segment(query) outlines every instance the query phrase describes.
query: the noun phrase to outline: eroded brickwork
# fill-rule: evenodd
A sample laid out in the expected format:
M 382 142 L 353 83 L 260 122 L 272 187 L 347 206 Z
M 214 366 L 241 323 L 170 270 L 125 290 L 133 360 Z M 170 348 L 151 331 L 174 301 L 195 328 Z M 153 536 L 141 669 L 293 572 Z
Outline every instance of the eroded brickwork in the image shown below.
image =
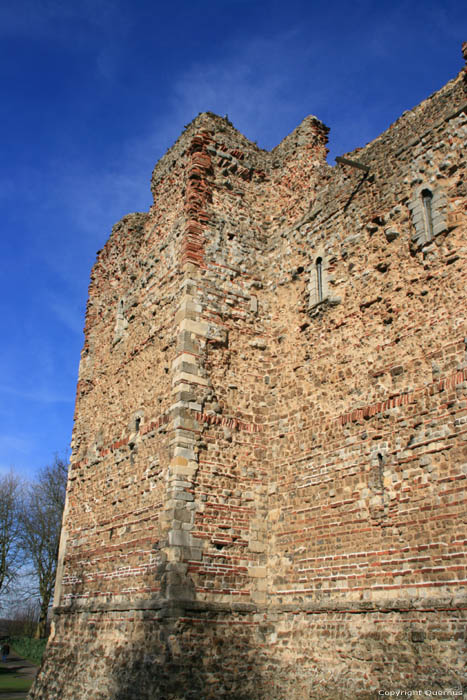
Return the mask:
M 155 168 L 152 181 L 154 205 L 147 214 L 131 214 L 116 225 L 92 272 L 77 396 L 72 460 L 60 554 L 53 634 L 31 698 L 113 700 L 165 698 L 326 699 L 379 697 L 380 690 L 461 688 L 465 638 L 467 423 L 467 322 L 466 318 L 467 194 L 465 183 L 466 85 L 464 70 L 438 93 L 401 118 L 376 140 L 346 157 L 370 169 L 326 164 L 327 127 L 311 116 L 270 153 L 257 148 L 223 119 L 209 113 L 198 116 Z

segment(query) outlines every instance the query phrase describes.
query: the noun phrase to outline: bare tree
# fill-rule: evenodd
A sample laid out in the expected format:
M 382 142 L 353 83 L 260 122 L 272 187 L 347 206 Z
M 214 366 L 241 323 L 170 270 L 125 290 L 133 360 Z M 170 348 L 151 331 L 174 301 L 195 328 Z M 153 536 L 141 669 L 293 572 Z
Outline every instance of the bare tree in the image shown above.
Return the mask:
M 12 608 L 9 612 L 9 616 L 5 623 L 5 627 L 10 637 L 31 637 L 36 633 L 39 616 L 39 608 L 37 599 L 23 601 Z
M 21 541 L 24 551 L 31 568 L 40 602 L 39 619 L 35 637 L 42 637 L 46 636 L 48 610 L 54 589 L 59 542 L 65 497 L 68 467 L 66 462 L 57 457 L 53 464 L 45 467 L 40 471 L 37 480 L 30 485 L 25 496 L 21 519 L 22 528 Z
M 17 576 L 22 564 L 20 529 L 20 513 L 21 491 L 22 484 L 20 478 L 11 471 L 0 477 L 0 592 L 3 596 L 8 592 Z

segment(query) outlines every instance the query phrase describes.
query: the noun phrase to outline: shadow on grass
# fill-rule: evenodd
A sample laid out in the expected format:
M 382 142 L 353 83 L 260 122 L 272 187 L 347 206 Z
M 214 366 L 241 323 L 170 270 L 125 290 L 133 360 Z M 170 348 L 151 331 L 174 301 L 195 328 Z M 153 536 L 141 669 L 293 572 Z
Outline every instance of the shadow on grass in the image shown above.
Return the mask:
M 28 692 L 32 684 L 33 679 L 18 676 L 18 672 L 24 667 L 16 666 L 13 668 L 0 667 L 0 697 L 8 693 L 21 692 Z

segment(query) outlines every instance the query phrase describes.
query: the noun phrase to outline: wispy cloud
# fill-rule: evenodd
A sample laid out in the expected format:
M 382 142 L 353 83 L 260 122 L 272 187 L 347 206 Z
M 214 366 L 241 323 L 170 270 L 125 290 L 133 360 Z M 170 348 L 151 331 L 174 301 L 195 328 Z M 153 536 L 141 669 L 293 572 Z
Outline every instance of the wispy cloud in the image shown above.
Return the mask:
M 103 232 L 106 238 L 110 232 L 110 227 L 122 216 L 139 208 L 148 208 L 151 202 L 150 187 L 149 183 L 151 172 L 149 157 L 143 166 L 134 155 L 125 153 L 125 145 L 123 144 L 118 164 L 110 162 L 101 164 L 95 172 L 91 173 L 76 163 L 74 172 L 62 173 L 63 177 L 57 178 L 56 186 L 64 196 L 70 196 L 68 210 L 72 223 L 84 234 L 93 235 L 105 225 L 109 230 Z
M 193 63 L 175 82 L 171 104 L 172 117 L 178 120 L 192 118 L 201 111 L 211 111 L 228 116 L 241 131 L 254 140 L 261 139 L 269 147 L 276 145 L 270 141 L 277 138 L 278 125 L 289 122 L 299 110 L 302 119 L 306 116 L 311 106 L 321 102 L 323 98 L 323 88 L 300 72 L 300 66 L 306 65 L 312 56 L 319 56 L 319 42 L 306 45 L 301 30 L 296 27 L 269 37 L 258 37 L 232 42 L 226 46 L 222 57 L 206 62 Z M 294 94 L 291 87 L 299 75 L 305 86 L 300 95 Z
M 268 147 L 272 147 L 285 136 L 283 125 L 284 120 L 293 129 L 310 111 L 309 106 L 324 101 L 323 88 L 316 89 L 298 104 L 289 93 L 291 76 L 295 74 L 299 60 L 296 44 L 298 30 L 291 30 L 270 38 L 240 41 L 224 46 L 222 57 L 194 63 L 174 77 L 173 85 L 164 105 L 164 111 L 148 117 L 145 128 L 137 134 L 129 132 L 127 139 L 120 143 L 118 153 L 102 162 L 55 157 L 45 176 L 39 177 L 28 176 L 28 182 L 37 182 L 39 206 L 47 212 L 59 201 L 73 231 L 80 231 L 79 239 L 66 232 L 52 245 L 43 246 L 45 261 L 73 278 L 77 248 L 83 248 L 84 236 L 99 248 L 109 235 L 111 227 L 117 220 L 129 212 L 147 210 L 151 204 L 150 179 L 152 169 L 157 161 L 179 136 L 184 126 L 200 112 L 210 110 L 222 115 L 227 114 L 237 127 L 253 140 L 261 138 Z M 68 302 L 52 302 L 52 310 L 66 323 Z M 102 70 L 107 71 L 105 55 L 101 54 Z M 79 323 L 72 319 L 71 326 L 76 331 Z M 44 199 L 44 191 L 51 194 Z M 49 181 L 44 188 L 44 177 Z
M 37 255 L 66 283 L 61 291 L 61 298 L 54 296 L 48 300 L 51 312 L 75 334 L 82 331 L 82 309 L 77 302 L 85 293 L 91 260 L 84 261 L 83 252 L 102 247 L 116 221 L 129 212 L 148 210 L 151 203 L 150 182 L 151 171 L 157 161 L 179 136 L 185 124 L 202 111 L 211 111 L 228 116 L 245 135 L 265 147 L 272 148 L 310 112 L 320 114 L 320 106 L 326 103 L 331 89 L 321 81 L 319 68 L 323 46 L 319 41 L 307 42 L 303 30 L 296 26 L 268 37 L 236 38 L 224 43 L 219 55 L 193 63 L 174 76 L 173 84 L 164 103 L 164 110 L 153 115 L 149 111 L 145 126 L 136 134 L 130 131 L 115 153 L 100 161 L 89 156 L 71 159 L 68 154 L 55 153 L 40 173 L 28 168 L 18 186 L 26 192 L 31 202 L 53 225 L 44 227 L 37 233 Z M 101 71 L 111 77 L 114 67 L 106 52 L 112 48 L 104 46 L 100 55 Z M 305 79 L 299 69 L 311 63 L 316 71 L 305 71 Z M 303 89 L 296 91 L 296 83 L 303 82 Z M 55 7 L 52 3 L 49 13 L 53 13 Z
M 6 451 L 12 451 L 19 452 L 23 454 L 28 454 L 31 448 L 32 444 L 30 439 L 25 437 L 21 437 L 16 435 L 4 434 L 0 434 L 0 449 Z
M 64 403 L 73 403 L 74 396 L 66 395 L 61 395 L 48 389 L 36 391 L 29 391 L 6 385 L 0 385 L 0 394 L 25 400 L 30 401 L 47 404 Z M 0 442 L 4 437 L 6 436 L 0 436 Z
M 66 2 L 59 0 L 16 0 L 16 3 L 1 3 L 0 8 L 0 35 L 6 36 L 42 38 L 52 37 L 54 41 L 66 39 L 70 39 L 70 27 L 73 27 L 73 39 L 78 40 L 86 36 L 90 29 L 103 30 L 112 26 L 112 31 L 117 31 L 125 26 L 122 7 L 108 0 L 82 0 L 78 3 Z
M 79 304 L 74 296 L 70 295 L 66 296 L 63 293 L 61 296 L 50 294 L 48 301 L 48 307 L 60 322 L 69 330 L 81 338 L 83 334 L 83 308 L 84 304 Z

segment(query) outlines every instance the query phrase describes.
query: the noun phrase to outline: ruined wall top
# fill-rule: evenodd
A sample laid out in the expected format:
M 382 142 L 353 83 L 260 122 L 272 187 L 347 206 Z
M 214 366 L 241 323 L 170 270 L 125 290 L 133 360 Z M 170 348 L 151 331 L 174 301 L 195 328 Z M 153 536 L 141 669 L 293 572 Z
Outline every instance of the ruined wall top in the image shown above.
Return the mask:
M 274 148 L 270 151 L 260 148 L 257 144 L 246 137 L 231 123 L 227 117 L 222 117 L 211 112 L 204 112 L 195 117 L 186 127 L 175 143 L 157 163 L 152 174 L 151 187 L 153 194 L 161 180 L 170 174 L 176 162 L 184 156 L 194 136 L 202 132 L 209 133 L 213 142 L 220 142 L 228 147 L 242 152 L 243 165 L 258 170 L 268 172 L 283 165 L 283 161 L 317 140 L 326 145 L 329 129 L 318 119 L 312 115 L 305 117 L 299 125 Z

